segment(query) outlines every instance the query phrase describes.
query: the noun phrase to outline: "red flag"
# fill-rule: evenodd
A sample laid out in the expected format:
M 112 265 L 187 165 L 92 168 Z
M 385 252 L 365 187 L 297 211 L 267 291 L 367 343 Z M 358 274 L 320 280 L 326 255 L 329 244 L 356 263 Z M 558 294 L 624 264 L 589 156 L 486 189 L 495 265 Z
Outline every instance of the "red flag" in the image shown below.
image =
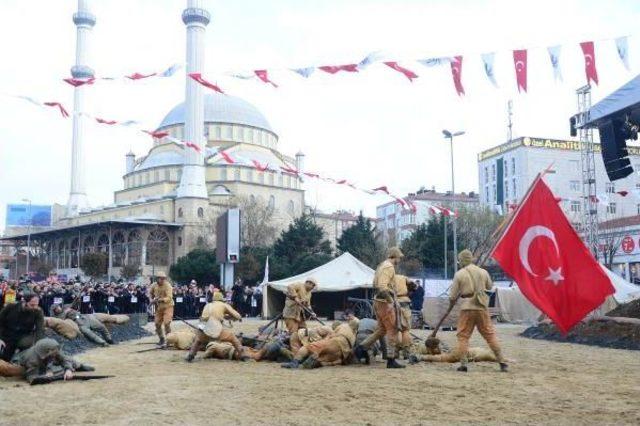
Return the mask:
M 285 172 L 297 175 L 299 174 L 299 171 L 295 169 L 289 167 L 281 166 L 280 169 Z
M 309 177 L 314 178 L 318 178 L 321 177 L 317 174 L 308 172 L 303 172 L 303 174 Z
M 596 67 L 594 45 L 593 41 L 579 43 L 581 47 L 584 56 L 585 66 L 585 72 L 588 85 L 593 81 L 597 86 L 598 82 L 598 77 Z
M 142 130 L 143 132 L 148 134 L 154 138 L 159 138 L 157 139 L 163 138 L 169 135 L 169 132 L 155 131 Z
M 117 121 L 113 120 L 108 120 L 96 117 L 95 119 L 98 123 L 102 124 L 113 125 L 117 123 Z
M 414 78 L 418 78 L 418 75 L 416 74 L 412 71 L 397 64 L 399 63 L 396 62 L 383 62 L 384 64 L 393 69 L 401 73 L 407 77 L 412 83 Z
M 57 107 L 64 118 L 69 117 L 69 113 L 66 110 L 61 103 L 57 102 L 44 102 L 44 105 L 52 107 Z
M 184 141 L 186 142 L 184 142 L 185 146 L 186 146 L 193 149 L 199 153 L 201 150 L 199 146 L 191 142 Z
M 326 72 L 331 74 L 335 74 L 341 71 L 350 72 L 358 72 L 357 64 L 346 64 L 346 65 L 324 66 L 317 67 L 320 69 Z
M 69 84 L 75 87 L 78 87 L 87 84 L 89 85 L 94 83 L 95 79 L 96 78 L 90 77 L 92 78 L 85 79 L 67 78 L 62 80 Z
M 220 154 L 223 158 L 228 164 L 233 164 L 236 162 L 224 151 L 219 151 Z
M 539 178 L 521 204 L 508 227 L 496 246 L 492 255 L 507 274 L 514 278 L 522 292 L 529 301 L 551 318 L 561 331 L 566 334 L 572 327 L 604 302 L 606 297 L 614 293 L 614 289 L 609 278 L 581 240 L 556 202 L 553 194 L 543 180 Z
M 375 188 L 371 191 L 379 191 L 383 192 L 387 194 L 389 194 L 389 192 L 387 186 L 380 186 L 382 187 Z
M 201 73 L 188 73 L 188 76 L 200 84 L 215 91 L 219 93 L 224 94 L 224 92 L 216 85 L 202 78 Z
M 626 197 L 628 195 L 628 191 L 624 190 L 620 190 L 622 191 L 617 191 L 616 193 L 621 196 L 624 197 Z
M 259 79 L 265 83 L 271 84 L 271 85 L 276 88 L 279 86 L 269 79 L 267 70 L 255 70 L 254 72 Z
M 463 56 L 455 56 L 452 60 L 450 64 L 453 78 L 454 85 L 459 96 L 464 95 L 465 93 L 461 80 L 462 62 Z
M 525 93 L 527 90 L 527 50 L 525 49 L 523 50 L 514 50 L 513 54 L 518 90 L 520 92 L 524 91 Z
M 266 171 L 268 168 L 268 164 L 262 164 L 258 161 L 256 160 L 252 160 L 252 162 L 257 170 L 261 171 L 262 172 Z
M 142 73 L 135 72 L 135 73 L 125 76 L 129 79 L 133 80 L 137 80 L 146 78 L 151 77 L 156 75 L 158 73 L 146 74 L 140 74 Z

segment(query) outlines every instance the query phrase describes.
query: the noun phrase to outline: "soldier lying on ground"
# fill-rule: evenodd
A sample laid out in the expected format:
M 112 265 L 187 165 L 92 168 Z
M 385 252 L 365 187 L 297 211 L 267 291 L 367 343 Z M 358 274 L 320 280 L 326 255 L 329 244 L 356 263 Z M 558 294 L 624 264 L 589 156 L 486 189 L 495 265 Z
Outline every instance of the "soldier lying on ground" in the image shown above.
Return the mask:
M 55 316 L 61 319 L 70 319 L 76 322 L 83 335 L 89 340 L 101 346 L 106 346 L 114 343 L 110 333 L 106 326 L 92 315 L 87 315 L 81 314 L 77 311 L 71 308 L 64 309 L 59 305 L 55 305 L 52 311 Z
M 307 369 L 346 364 L 350 363 L 352 356 L 352 349 L 355 342 L 359 320 L 353 317 L 348 322 L 339 324 L 333 324 L 336 326 L 333 333 L 324 339 L 309 344 L 301 348 L 290 363 L 282 364 L 282 368 L 296 368 L 301 367 Z
M 166 343 L 167 347 L 168 347 L 180 350 L 186 350 L 190 349 L 194 341 L 196 336 L 194 332 L 190 329 L 184 329 L 170 332 L 166 336 Z
M 290 339 L 288 332 L 283 330 L 272 332 L 254 337 L 239 336 L 244 346 L 244 351 L 248 357 L 257 361 L 264 361 L 287 362 L 292 360 L 294 355 L 290 349 L 288 344 Z
M 290 343 L 291 351 L 295 354 L 304 346 L 323 339 L 333 333 L 333 328 L 327 325 L 321 326 L 323 325 L 315 327 L 298 329 L 297 332 L 291 334 L 290 339 Z
M 377 330 L 378 324 L 376 320 L 369 318 L 361 318 L 359 324 L 358 331 L 356 337 L 356 343 L 355 348 L 360 348 L 363 341 L 364 341 Z M 372 345 L 369 349 L 374 357 L 381 352 L 386 359 L 386 343 L 383 336 L 375 342 Z M 355 360 L 368 364 L 370 363 L 369 351 L 365 350 L 354 351 Z
M 0 375 L 7 372 L 12 373 L 7 375 L 15 376 L 22 375 L 31 385 L 40 380 L 52 381 L 56 379 L 68 380 L 73 379 L 75 371 L 94 371 L 93 367 L 79 362 L 65 355 L 61 352 L 59 343 L 49 338 L 45 338 L 38 341 L 33 347 L 21 352 L 14 357 L 11 364 L 12 370 L 0 368 Z
M 417 353 L 412 354 L 409 359 L 412 365 L 421 361 L 428 362 L 433 362 L 454 363 L 459 362 L 462 358 L 461 354 L 455 350 L 451 352 L 438 338 L 430 338 L 425 341 L 425 346 Z M 467 359 L 471 362 L 497 362 L 496 357 L 492 351 L 488 349 L 479 347 L 470 347 L 467 353 Z

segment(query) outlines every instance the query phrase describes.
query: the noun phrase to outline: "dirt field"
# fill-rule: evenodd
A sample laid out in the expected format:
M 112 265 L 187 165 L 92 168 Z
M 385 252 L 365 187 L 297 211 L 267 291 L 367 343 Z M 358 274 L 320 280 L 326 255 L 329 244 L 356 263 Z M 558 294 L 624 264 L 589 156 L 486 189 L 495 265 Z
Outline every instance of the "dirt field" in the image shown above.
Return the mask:
M 640 424 L 640 380 L 640 356 L 638 352 L 534 340 L 518 337 L 521 327 L 505 326 L 498 329 L 507 357 L 514 360 L 509 374 L 500 374 L 496 365 L 489 364 L 471 365 L 471 371 L 466 374 L 456 372 L 453 365 L 416 365 L 403 370 L 386 370 L 381 360 L 373 366 L 353 366 L 326 368 L 310 371 L 289 371 L 273 363 L 244 363 L 214 360 L 197 361 L 190 365 L 183 361 L 184 352 L 161 351 L 139 354 L 129 354 L 144 347 L 130 342 L 110 348 L 92 350 L 77 357 L 97 367 L 97 374 L 116 374 L 116 378 L 98 381 L 62 383 L 33 387 L 12 379 L 0 379 L 0 424 L 274 424 L 297 425 L 356 424 L 440 424 L 463 423 L 480 424 Z M 254 331 L 259 323 L 244 322 L 235 330 Z M 443 339 L 453 347 L 455 337 L 453 333 L 442 333 Z

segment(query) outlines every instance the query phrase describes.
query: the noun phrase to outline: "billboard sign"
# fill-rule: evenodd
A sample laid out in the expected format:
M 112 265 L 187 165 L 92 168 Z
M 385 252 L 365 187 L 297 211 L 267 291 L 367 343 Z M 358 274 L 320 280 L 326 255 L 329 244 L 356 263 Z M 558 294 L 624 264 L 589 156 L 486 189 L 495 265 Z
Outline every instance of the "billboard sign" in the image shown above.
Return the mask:
M 52 222 L 52 205 L 33 205 L 29 206 L 29 204 L 7 204 L 6 225 L 7 227 L 16 226 L 26 226 L 30 225 L 35 226 L 51 226 Z

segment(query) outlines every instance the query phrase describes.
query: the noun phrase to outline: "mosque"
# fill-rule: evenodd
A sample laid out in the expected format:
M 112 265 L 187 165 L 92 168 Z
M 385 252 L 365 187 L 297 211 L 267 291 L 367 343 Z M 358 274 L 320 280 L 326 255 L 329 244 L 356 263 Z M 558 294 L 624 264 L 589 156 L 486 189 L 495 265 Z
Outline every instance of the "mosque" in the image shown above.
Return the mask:
M 274 210 L 275 223 L 282 230 L 305 211 L 303 182 L 298 171 L 303 170 L 304 156 L 301 152 L 292 157 L 278 151 L 278 136 L 262 113 L 254 106 L 243 99 L 214 92 L 204 94 L 201 86 L 187 77 L 184 101 L 169 111 L 159 125 L 156 131 L 169 134 L 155 139 L 147 155 L 137 158 L 132 152 L 125 155 L 126 172 L 123 177 L 123 189 L 115 191 L 113 204 L 96 208 L 89 207 L 84 176 L 84 149 L 83 130 L 85 117 L 74 113 L 70 196 L 66 208 L 54 212 L 54 227 L 3 238 L 4 242 L 23 246 L 29 237 L 33 256 L 53 266 L 60 275 L 74 276 L 83 274 L 78 265 L 83 254 L 98 251 L 108 254 L 108 277 L 119 277 L 124 265 L 139 266 L 143 277 L 159 271 L 167 272 L 170 265 L 196 247 L 203 245 L 215 246 L 215 219 L 230 207 L 255 202 Z M 187 7 L 181 16 L 187 31 L 187 72 L 201 72 L 204 64 L 204 36 L 210 17 L 199 0 L 187 0 Z M 76 64 L 71 70 L 73 78 L 89 78 L 95 74 L 85 62 L 85 46 L 97 19 L 89 10 L 89 0 L 78 0 L 78 11 L 72 16 L 77 29 L 77 47 Z M 329 238 L 335 240 L 343 230 L 356 220 L 354 216 L 342 214 L 330 215 L 317 215 L 318 223 L 329 231 Z M 233 156 L 254 159 L 276 170 L 282 167 L 293 172 L 259 171 L 252 167 L 238 163 L 229 164 L 219 155 L 207 154 L 221 149 Z M 89 95 L 90 86 L 74 87 L 74 111 L 82 112 L 84 96 Z M 195 142 L 198 150 L 175 142 L 172 138 Z

